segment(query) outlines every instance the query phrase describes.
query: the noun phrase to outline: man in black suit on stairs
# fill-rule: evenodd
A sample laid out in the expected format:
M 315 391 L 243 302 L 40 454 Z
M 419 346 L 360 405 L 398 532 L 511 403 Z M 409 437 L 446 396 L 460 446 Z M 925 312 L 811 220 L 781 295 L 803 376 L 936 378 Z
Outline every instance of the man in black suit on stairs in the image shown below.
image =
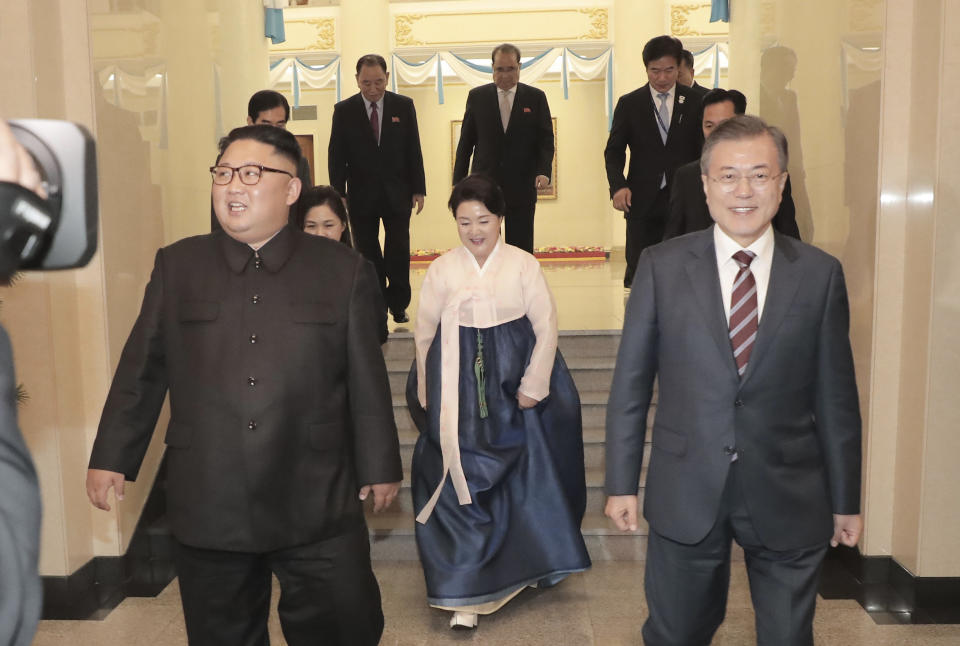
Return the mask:
M 418 215 L 423 209 L 425 193 L 425 177 L 415 108 L 411 99 L 385 90 L 389 76 L 383 56 L 370 54 L 358 59 L 356 78 L 360 93 L 335 104 L 328 153 L 329 183 L 346 197 L 357 250 L 372 262 L 377 271 L 386 304 L 398 324 L 410 321 L 405 311 L 410 302 L 409 261 L 410 254 L 409 227 L 412 207 Z M 382 252 L 379 243 L 379 224 L 382 219 L 386 238 Z
M 607 175 L 614 208 L 623 212 L 627 222 L 625 287 L 630 287 L 640 253 L 645 247 L 662 241 L 668 208 L 670 181 L 679 166 L 699 157 L 701 141 L 699 123 L 700 99 L 690 88 L 677 84 L 678 70 L 682 56 L 682 44 L 671 36 L 658 36 L 645 44 L 642 55 L 649 82 L 640 88 L 621 97 L 614 112 L 611 129 L 604 154 Z M 628 146 L 630 150 L 630 161 L 627 176 L 623 174 Z
M 505 242 L 532 253 L 534 246 L 534 218 L 538 189 L 549 186 L 554 152 L 554 139 L 550 110 L 544 91 L 519 82 L 520 68 L 520 50 L 512 44 L 503 44 L 492 50 L 493 82 L 471 90 L 468 97 L 455 159 L 453 182 L 458 182 L 468 174 L 468 170 L 489 174 L 499 185 L 506 201 L 505 226 Z
M 671 183 L 669 213 L 664 234 L 664 240 L 695 231 L 708 228 L 714 224 L 708 209 L 701 176 L 700 162 L 699 158 L 678 168 Z M 724 121 L 736 115 L 744 114 L 746 110 L 746 97 L 739 91 L 716 88 L 709 91 L 703 98 L 702 125 L 704 140 Z M 779 207 L 772 221 L 773 230 L 800 239 L 791 190 L 791 183 L 788 175 Z

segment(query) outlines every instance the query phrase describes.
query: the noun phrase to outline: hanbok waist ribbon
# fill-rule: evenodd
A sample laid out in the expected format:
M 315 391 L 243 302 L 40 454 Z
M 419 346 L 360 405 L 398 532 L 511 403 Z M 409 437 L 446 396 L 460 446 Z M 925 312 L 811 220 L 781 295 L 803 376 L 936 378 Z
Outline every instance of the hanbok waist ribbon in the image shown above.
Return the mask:
M 459 335 L 459 315 L 461 307 L 466 301 L 492 302 L 488 295 L 480 293 L 475 287 L 462 290 L 447 303 L 441 314 L 441 386 L 440 427 L 439 431 L 443 469 L 440 481 L 431 497 L 416 517 L 417 523 L 426 524 L 437 502 L 449 474 L 458 498 L 459 505 L 471 504 L 472 500 L 460 459 L 459 432 L 459 362 L 460 358 Z M 481 320 L 474 320 L 475 324 L 483 323 Z M 492 320 L 495 316 L 495 311 L 492 316 L 486 316 Z

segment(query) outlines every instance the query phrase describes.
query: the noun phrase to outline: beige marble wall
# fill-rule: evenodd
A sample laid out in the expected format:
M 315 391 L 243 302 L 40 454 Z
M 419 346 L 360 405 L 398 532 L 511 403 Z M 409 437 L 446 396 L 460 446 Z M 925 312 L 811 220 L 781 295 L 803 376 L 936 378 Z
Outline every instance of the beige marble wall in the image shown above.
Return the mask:
M 101 225 L 98 253 L 86 269 L 52 274 L 29 273 L 14 287 L 2 290 L 3 320 L 13 339 L 19 380 L 25 384 L 31 398 L 21 410 L 21 426 L 39 469 L 44 506 L 40 568 L 43 575 L 68 575 L 96 555 L 120 555 L 128 544 L 160 460 L 162 442 L 155 436 L 136 483 L 129 484 L 125 500 L 108 513 L 93 510 L 85 498 L 84 482 L 87 460 L 107 388 L 124 342 L 136 316 L 157 248 L 178 238 L 209 230 L 209 177 L 206 170 L 215 156 L 215 143 L 224 130 L 245 122 L 247 97 L 266 84 L 268 64 L 260 0 L 221 0 L 199 3 L 188 0 L 109 2 L 102 0 L 8 0 L 0 4 L 0 115 L 69 119 L 85 125 L 97 139 Z
M 868 555 L 890 555 L 918 576 L 957 576 L 960 572 L 960 522 L 953 503 L 960 481 L 954 458 L 960 451 L 955 368 L 960 349 L 955 331 L 958 327 L 957 195 L 951 184 L 958 170 L 956 115 L 958 110 L 960 42 L 954 34 L 960 15 L 958 0 L 857 0 L 833 1 L 748 0 L 734 4 L 731 27 L 731 85 L 743 83 L 751 108 L 787 132 L 791 149 L 790 170 L 803 236 L 843 260 L 851 305 L 851 329 L 864 422 L 864 509 L 867 525 L 861 549 Z

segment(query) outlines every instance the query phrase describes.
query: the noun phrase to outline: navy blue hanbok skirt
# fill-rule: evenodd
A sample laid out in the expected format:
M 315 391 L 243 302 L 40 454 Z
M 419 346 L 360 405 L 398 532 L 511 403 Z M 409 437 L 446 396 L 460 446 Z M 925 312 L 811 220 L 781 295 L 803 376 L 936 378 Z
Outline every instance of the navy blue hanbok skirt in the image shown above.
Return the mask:
M 460 326 L 459 437 L 461 461 L 473 503 L 461 506 L 449 476 L 430 518 L 424 524 L 416 523 L 416 541 L 425 576 L 429 603 L 434 606 L 453 607 L 483 604 L 509 596 L 527 585 L 549 586 L 591 565 L 580 529 L 586 502 L 580 399 L 573 380 L 558 350 L 551 376 L 549 396 L 533 408 L 521 411 L 515 396 L 536 341 L 529 320 L 525 317 L 491 328 L 481 329 L 488 417 L 480 418 L 475 364 L 478 328 Z M 411 477 L 414 508 L 418 513 L 434 493 L 443 471 L 439 429 L 440 400 L 440 327 L 426 358 L 427 411 L 418 405 L 416 365 L 411 368 L 406 394 L 411 415 L 420 432 L 414 452 Z

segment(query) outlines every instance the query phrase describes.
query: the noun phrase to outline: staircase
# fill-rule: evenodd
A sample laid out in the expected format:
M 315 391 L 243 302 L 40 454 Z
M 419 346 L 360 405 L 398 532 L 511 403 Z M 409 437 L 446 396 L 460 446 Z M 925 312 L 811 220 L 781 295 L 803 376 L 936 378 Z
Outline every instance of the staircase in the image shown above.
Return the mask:
M 603 488 L 605 458 L 604 429 L 607 402 L 621 333 L 617 331 L 560 332 L 559 346 L 575 381 L 581 398 L 587 498 L 587 509 L 581 528 L 592 560 L 641 560 L 645 557 L 647 529 L 642 517 L 637 535 L 628 535 L 617 530 L 603 514 L 605 499 Z M 407 375 L 414 357 L 412 333 L 394 333 L 383 348 L 392 389 L 394 413 L 398 429 L 405 478 L 398 499 L 388 511 L 375 515 L 368 510 L 367 521 L 370 529 L 372 556 L 375 560 L 418 560 L 414 536 L 414 513 L 409 482 L 412 453 L 418 434 L 407 410 L 405 395 Z M 645 462 L 649 455 L 648 449 L 644 455 Z M 640 482 L 646 477 L 645 467 Z

